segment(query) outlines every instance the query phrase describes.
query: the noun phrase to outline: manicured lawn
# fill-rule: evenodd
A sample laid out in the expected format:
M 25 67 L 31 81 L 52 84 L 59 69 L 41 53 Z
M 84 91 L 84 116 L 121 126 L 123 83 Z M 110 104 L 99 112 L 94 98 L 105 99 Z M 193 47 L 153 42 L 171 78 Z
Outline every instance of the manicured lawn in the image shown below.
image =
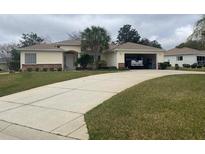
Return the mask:
M 109 71 L 71 71 L 67 72 L 31 72 L 19 73 L 13 74 L 15 73 L 9 74 L 0 74 L 0 97 L 3 96 L 14 93 L 40 86 L 49 84 L 62 81 L 78 78 L 86 76 L 104 73 L 106 73 Z
M 87 113 L 85 117 L 89 132 L 90 139 L 205 139 L 205 75 L 175 75 L 173 76 L 163 77 L 147 81 L 126 90 L 113 97 Z
M 205 67 L 201 67 L 203 68 L 180 68 L 180 70 L 191 71 L 200 71 L 204 72 L 205 71 Z
M 190 68 L 180 67 L 179 70 L 188 71 L 196 71 L 205 72 L 205 67 L 199 68 Z M 173 67 L 168 67 L 168 70 L 175 70 L 175 68 Z

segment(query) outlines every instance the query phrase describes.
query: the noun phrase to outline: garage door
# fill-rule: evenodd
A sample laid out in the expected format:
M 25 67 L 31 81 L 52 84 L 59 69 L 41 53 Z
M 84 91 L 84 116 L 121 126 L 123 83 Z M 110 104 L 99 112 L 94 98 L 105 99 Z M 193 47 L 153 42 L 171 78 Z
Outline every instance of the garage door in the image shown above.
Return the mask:
M 131 69 L 156 69 L 156 54 L 125 54 L 125 67 Z

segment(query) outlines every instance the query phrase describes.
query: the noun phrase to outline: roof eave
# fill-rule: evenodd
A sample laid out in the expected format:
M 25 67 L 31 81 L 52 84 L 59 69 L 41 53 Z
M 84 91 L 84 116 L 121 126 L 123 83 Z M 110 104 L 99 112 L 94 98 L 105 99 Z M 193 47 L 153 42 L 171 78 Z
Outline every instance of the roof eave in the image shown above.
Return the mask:
M 62 51 L 62 52 L 66 50 L 60 49 L 61 50 L 55 49 L 17 49 L 20 51 Z
M 123 50 L 130 51 L 140 51 L 138 52 L 142 51 L 146 51 L 145 52 L 147 51 L 150 52 L 154 52 L 152 51 L 157 52 L 165 52 L 165 50 L 161 49 L 125 49 L 117 48 L 113 50 L 116 51 L 125 51 Z
M 66 44 L 62 43 L 59 43 L 55 45 L 62 46 L 82 46 L 79 44 L 68 44 L 64 43 Z

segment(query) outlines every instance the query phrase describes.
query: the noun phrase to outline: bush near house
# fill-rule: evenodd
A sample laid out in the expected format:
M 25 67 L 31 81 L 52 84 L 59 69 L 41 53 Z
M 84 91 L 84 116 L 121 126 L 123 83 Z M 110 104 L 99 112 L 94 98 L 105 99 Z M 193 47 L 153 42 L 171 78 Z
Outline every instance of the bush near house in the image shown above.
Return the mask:
M 33 71 L 33 69 L 31 68 L 27 68 L 28 73 L 29 72 Z
M 49 71 L 53 72 L 54 70 L 54 68 L 49 68 Z
M 175 70 L 179 70 L 179 68 L 180 68 L 178 64 L 175 64 Z
M 95 59 L 91 56 L 87 54 L 84 54 L 80 56 L 81 57 L 77 59 L 77 64 L 81 64 L 79 65 L 84 69 L 86 69 L 88 65 L 89 64 L 93 64 L 94 60 Z
M 202 68 L 202 65 L 197 65 L 196 69 L 197 68 Z
M 97 68 L 102 69 L 106 68 L 107 66 L 107 62 L 104 60 L 100 60 L 96 62 L 96 64 Z
M 41 69 L 37 68 L 35 70 L 36 72 L 40 72 L 38 71 Z
M 162 63 L 158 63 L 158 65 L 159 69 L 163 69 L 162 70 L 166 69 L 168 69 L 166 68 L 171 66 L 169 62 L 164 62 Z
M 183 67 L 186 68 L 190 68 L 192 66 L 189 64 L 183 64 Z
M 191 65 L 191 68 L 197 68 L 197 63 L 195 63 Z
M 43 68 L 43 71 L 46 72 L 48 71 L 48 68 Z
M 57 71 L 60 71 L 58 72 L 62 71 L 62 68 L 58 68 Z

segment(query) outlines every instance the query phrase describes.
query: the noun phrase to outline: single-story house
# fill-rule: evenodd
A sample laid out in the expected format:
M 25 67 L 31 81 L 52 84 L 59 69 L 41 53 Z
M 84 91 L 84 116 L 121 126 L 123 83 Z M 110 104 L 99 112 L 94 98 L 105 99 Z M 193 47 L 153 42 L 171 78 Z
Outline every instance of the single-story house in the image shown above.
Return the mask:
M 78 57 L 82 54 L 87 52 L 81 51 L 81 41 L 75 40 L 66 40 L 60 42 L 48 44 L 39 44 L 23 48 L 19 48 L 18 50 L 21 51 L 20 61 L 21 63 L 20 65 L 22 70 L 26 70 L 28 68 L 61 68 L 64 70 L 75 69 L 75 63 Z M 164 50 L 157 48 L 143 45 L 134 43 L 127 42 L 119 45 L 110 45 L 109 49 L 101 53 L 98 57 L 98 59 L 104 60 L 107 62 L 107 66 L 111 67 L 122 68 L 124 67 L 133 68 L 158 69 L 158 62 L 164 62 Z M 92 53 L 87 53 L 90 54 Z
M 181 67 L 184 65 L 182 64 L 187 64 L 191 65 L 197 63 L 199 65 L 204 65 L 205 63 L 205 51 L 193 49 L 191 48 L 184 47 L 182 48 L 176 48 L 169 50 L 166 52 L 165 53 L 165 62 L 169 62 L 172 66 L 176 66 L 174 65 L 177 64 Z

